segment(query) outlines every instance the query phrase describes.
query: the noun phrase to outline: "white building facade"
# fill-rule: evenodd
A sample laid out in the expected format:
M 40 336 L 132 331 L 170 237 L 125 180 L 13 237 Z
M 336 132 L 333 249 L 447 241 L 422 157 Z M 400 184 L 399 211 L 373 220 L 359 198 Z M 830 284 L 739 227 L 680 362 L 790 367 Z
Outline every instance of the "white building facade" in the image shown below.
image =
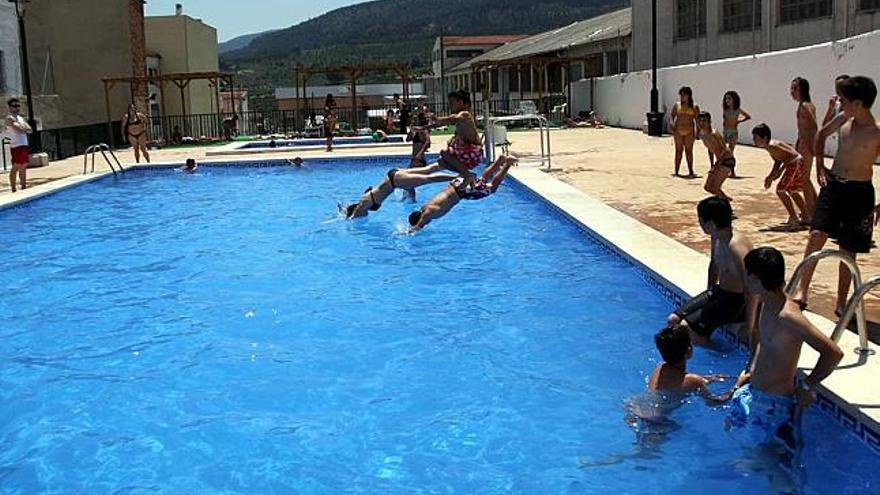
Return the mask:
M 20 51 L 18 27 L 14 4 L 3 0 L 0 4 L 0 96 L 4 101 L 9 97 L 22 94 Z

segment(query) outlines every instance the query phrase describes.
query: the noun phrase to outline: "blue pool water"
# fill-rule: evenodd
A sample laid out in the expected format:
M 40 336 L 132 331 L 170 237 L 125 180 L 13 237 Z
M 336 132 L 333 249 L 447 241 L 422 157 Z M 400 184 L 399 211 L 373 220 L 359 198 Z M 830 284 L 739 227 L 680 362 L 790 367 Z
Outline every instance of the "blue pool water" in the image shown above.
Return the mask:
M 389 135 L 387 143 L 376 143 L 371 136 L 349 137 L 338 137 L 333 139 L 334 145 L 376 144 L 401 143 L 405 143 L 405 136 L 401 135 Z M 275 140 L 276 148 L 322 147 L 326 145 L 326 139 L 294 139 L 292 140 Z M 269 141 L 257 141 L 247 143 L 237 148 L 239 149 L 267 149 L 272 148 Z
M 671 308 L 638 270 L 588 239 L 578 228 L 511 184 L 481 203 L 465 203 L 415 237 L 399 234 L 411 205 L 392 199 L 365 221 L 339 221 L 334 202 L 354 198 L 396 162 L 308 162 L 306 169 L 204 167 L 192 176 L 169 170 L 137 171 L 68 190 L 22 207 L 0 212 L 0 238 L 5 262 L 0 274 L 0 494 L 64 493 L 287 493 L 770 494 L 770 476 L 781 477 L 737 446 L 721 429 L 724 411 L 693 401 L 672 414 L 681 427 L 655 448 L 638 448 L 624 418 L 623 402 L 640 391 L 657 360 L 652 336 Z M 880 459 L 815 407 L 805 415 L 805 493 L 878 494 L 878 482 L 868 479 Z M 699 372 L 736 373 L 745 356 L 697 351 L 691 367 Z M 444 187 L 439 185 L 419 191 L 422 199 Z

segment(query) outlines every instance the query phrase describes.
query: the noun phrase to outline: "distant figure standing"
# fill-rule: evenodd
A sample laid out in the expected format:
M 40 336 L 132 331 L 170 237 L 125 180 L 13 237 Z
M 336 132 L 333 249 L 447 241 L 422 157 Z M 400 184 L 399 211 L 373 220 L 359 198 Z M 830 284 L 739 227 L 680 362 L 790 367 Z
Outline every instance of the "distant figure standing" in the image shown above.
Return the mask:
M 738 129 L 738 125 L 751 119 L 751 115 L 741 108 L 741 99 L 739 95 L 736 91 L 728 91 L 724 96 L 722 101 L 723 117 L 723 136 L 729 149 L 733 154 L 739 138 Z M 735 178 L 736 174 L 731 174 L 731 178 Z
M 13 98 L 8 101 L 9 112 L 5 120 L 5 127 L 7 136 L 10 140 L 10 146 L 12 166 L 9 177 L 12 193 L 16 192 L 16 176 L 18 176 L 22 190 L 26 189 L 26 174 L 30 159 L 30 150 L 28 144 L 28 135 L 34 131 L 20 114 L 21 108 L 20 100 Z
M 401 100 L 399 94 L 394 94 L 395 107 L 396 107 L 399 120 L 399 130 L 400 134 L 407 134 L 411 115 L 411 108 L 408 102 Z
M 390 133 L 394 132 L 395 127 L 394 123 L 394 119 L 395 115 L 393 109 L 388 109 L 386 113 L 385 125 L 384 129 L 386 133 Z
M 410 132 L 409 136 L 412 142 L 412 152 L 410 164 L 410 168 L 427 167 L 427 162 L 426 155 L 431 145 L 431 134 L 429 130 L 423 128 L 429 124 L 428 116 L 424 111 L 420 111 L 416 116 L 415 121 L 415 126 Z M 416 199 L 415 189 L 407 189 L 405 192 L 408 199 L 414 202 Z
M 813 146 L 818 130 L 815 105 L 811 101 L 809 82 L 805 78 L 798 77 L 791 81 L 790 92 L 791 96 L 798 104 L 796 113 L 798 133 L 797 141 L 795 147 L 803 158 L 806 166 L 804 182 L 804 197 L 808 215 L 811 218 L 816 204 L 817 193 L 811 179 L 811 173 L 814 159 Z
M 325 99 L 324 116 L 324 131 L 326 139 L 326 152 L 333 152 L 333 134 L 336 127 L 337 111 L 337 105 L 333 96 L 334 95 L 328 93 Z
M 231 116 L 224 119 L 222 124 L 224 133 L 224 139 L 227 141 L 231 141 L 233 138 L 237 130 L 238 115 L 236 114 Z
M 147 146 L 147 125 L 148 119 L 146 115 L 138 110 L 135 104 L 131 103 L 128 108 L 126 113 L 122 120 L 122 132 L 124 137 L 133 148 L 136 163 L 140 163 L 140 156 L 142 153 L 147 163 L 151 162 Z
M 675 164 L 674 175 L 681 178 L 680 169 L 683 152 L 686 156 L 689 173 L 687 178 L 697 178 L 693 166 L 693 147 L 696 137 L 696 118 L 700 111 L 698 106 L 694 105 L 692 88 L 685 86 L 679 90 L 680 100 L 673 107 L 671 113 L 670 130 L 673 135 L 675 146 Z

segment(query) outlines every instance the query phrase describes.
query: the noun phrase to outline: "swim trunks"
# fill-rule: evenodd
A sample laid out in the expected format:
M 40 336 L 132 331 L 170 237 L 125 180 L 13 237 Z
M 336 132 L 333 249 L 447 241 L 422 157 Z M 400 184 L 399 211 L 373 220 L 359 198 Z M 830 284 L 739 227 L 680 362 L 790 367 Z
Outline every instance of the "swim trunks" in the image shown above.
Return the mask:
M 782 176 L 777 185 L 777 191 L 800 191 L 803 189 L 805 168 L 803 157 L 799 157 L 784 164 L 784 171 Z
M 874 218 L 875 193 L 871 181 L 849 181 L 837 176 L 831 175 L 826 186 L 822 188 L 818 197 L 811 225 L 814 230 L 824 232 L 837 240 L 842 249 L 855 253 L 867 253 L 871 250 Z
M 11 159 L 11 163 L 17 165 L 25 165 L 29 164 L 30 158 L 30 150 L 28 146 L 18 146 L 10 149 Z
M 484 179 L 479 178 L 469 184 L 462 178 L 458 178 L 453 180 L 450 184 L 453 188 L 457 196 L 462 200 L 478 200 L 486 198 L 493 193 L 486 183 Z
M 450 156 L 455 158 L 465 167 L 470 170 L 477 167 L 482 163 L 484 155 L 483 149 L 481 145 L 464 143 L 458 139 L 454 139 L 449 142 L 447 150 Z
M 766 393 L 753 388 L 749 383 L 734 392 L 727 415 L 727 421 L 731 434 L 747 446 L 751 447 L 776 441 L 791 451 L 797 450 L 800 437 L 800 426 L 795 416 L 796 403 L 793 396 L 787 396 Z
M 745 294 L 728 291 L 717 285 L 695 297 L 676 310 L 675 314 L 687 322 L 688 326 L 699 335 L 710 337 L 717 328 L 727 324 L 745 322 Z
M 717 161 L 717 165 L 718 165 L 728 168 L 732 171 L 734 171 L 736 166 L 736 162 L 735 157 L 731 156 L 729 157 L 718 162 Z
M 381 208 L 382 204 L 376 201 L 374 195 L 374 191 L 372 187 L 370 187 L 365 190 L 365 194 L 369 194 L 372 205 L 366 209 L 372 211 L 377 211 Z

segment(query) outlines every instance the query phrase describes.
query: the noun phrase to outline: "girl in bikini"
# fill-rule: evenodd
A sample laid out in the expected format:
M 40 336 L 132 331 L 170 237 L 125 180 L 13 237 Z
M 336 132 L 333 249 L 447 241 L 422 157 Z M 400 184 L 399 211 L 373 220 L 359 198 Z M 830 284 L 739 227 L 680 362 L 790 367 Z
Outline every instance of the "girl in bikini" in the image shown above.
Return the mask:
M 675 151 L 675 164 L 674 175 L 681 178 L 680 169 L 683 152 L 686 156 L 689 173 L 687 178 L 696 178 L 693 167 L 693 147 L 696 136 L 696 117 L 699 113 L 699 107 L 694 105 L 691 87 L 684 86 L 679 90 L 680 100 L 673 107 L 671 112 L 670 129 L 674 137 Z
M 738 125 L 751 119 L 751 115 L 741 108 L 741 101 L 740 97 L 736 91 L 728 91 L 724 96 L 722 101 L 723 117 L 723 134 L 725 142 L 730 150 L 732 154 L 739 140 Z M 736 178 L 735 174 L 731 174 L 731 178 Z
M 136 161 L 136 163 L 140 163 L 140 155 L 142 153 L 147 163 L 151 162 L 147 146 L 147 138 L 146 134 L 147 120 L 147 116 L 139 111 L 134 103 L 130 104 L 126 113 L 122 120 L 122 131 L 124 136 L 133 148 Z

